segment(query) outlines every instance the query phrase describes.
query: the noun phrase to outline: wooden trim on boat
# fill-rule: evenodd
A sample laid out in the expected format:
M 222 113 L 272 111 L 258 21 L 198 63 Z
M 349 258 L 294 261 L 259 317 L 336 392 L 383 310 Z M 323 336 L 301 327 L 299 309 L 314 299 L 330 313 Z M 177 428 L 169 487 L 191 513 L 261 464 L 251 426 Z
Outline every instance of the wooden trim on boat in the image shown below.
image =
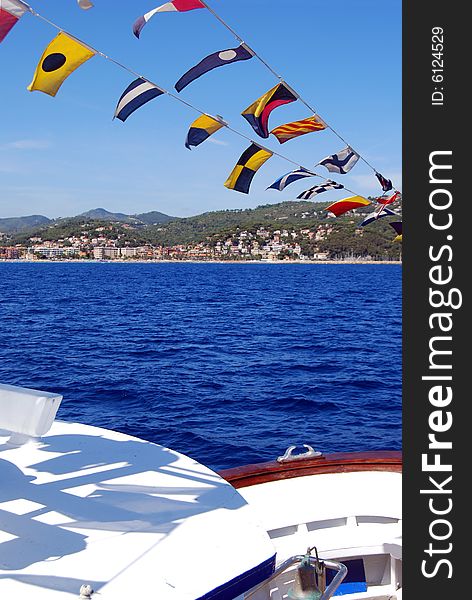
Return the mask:
M 366 452 L 333 453 L 324 455 L 314 458 L 305 458 L 282 462 L 274 461 L 249 465 L 222 470 L 218 473 L 236 488 L 242 488 L 272 481 L 310 475 L 332 473 L 368 471 L 375 471 L 402 472 L 402 453 L 398 451 L 370 451 Z

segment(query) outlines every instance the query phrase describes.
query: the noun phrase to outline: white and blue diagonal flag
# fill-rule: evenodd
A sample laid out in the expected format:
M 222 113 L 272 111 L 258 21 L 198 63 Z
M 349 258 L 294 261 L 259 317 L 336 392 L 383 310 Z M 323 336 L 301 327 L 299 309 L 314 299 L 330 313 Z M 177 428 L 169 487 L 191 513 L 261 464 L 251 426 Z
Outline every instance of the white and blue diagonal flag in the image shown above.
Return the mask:
M 337 189 L 343 189 L 344 186 L 334 181 L 328 179 L 325 183 L 311 188 L 301 193 L 296 199 L 303 199 L 307 200 L 310 199 L 316 195 L 330 190 Z
M 394 215 L 398 216 L 398 214 L 392 210 L 386 207 L 383 207 L 383 210 L 379 213 L 380 212 L 375 212 L 365 218 L 365 219 L 358 225 L 362 227 L 367 225 L 381 218 L 389 216 Z
M 141 78 L 138 78 L 131 83 L 122 94 L 117 105 L 114 116 L 124 122 L 133 112 L 146 103 L 156 97 L 165 93 L 163 91 L 153 84 Z
M 341 174 L 345 174 L 352 169 L 359 159 L 361 157 L 348 146 L 344 149 L 337 153 L 327 157 L 318 163 L 319 164 L 324 166 L 331 172 L 335 172 Z
M 307 177 L 316 176 L 316 174 L 302 167 L 298 169 L 290 172 L 280 177 L 272 184 L 266 189 L 275 189 L 281 192 L 286 186 L 299 179 Z

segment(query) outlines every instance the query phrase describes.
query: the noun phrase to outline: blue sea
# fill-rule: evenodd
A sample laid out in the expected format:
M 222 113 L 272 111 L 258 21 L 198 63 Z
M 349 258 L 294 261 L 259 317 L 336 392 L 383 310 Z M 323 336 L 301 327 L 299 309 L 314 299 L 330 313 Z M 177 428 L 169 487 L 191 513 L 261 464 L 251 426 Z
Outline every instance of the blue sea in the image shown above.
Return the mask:
M 98 263 L 36 263 L 0 262 L 0 382 L 55 392 L 64 395 L 57 417 L 122 431 L 176 449 L 217 470 L 238 465 L 276 459 L 290 444 L 308 444 L 324 452 L 401 448 L 401 265 L 298 264 Z

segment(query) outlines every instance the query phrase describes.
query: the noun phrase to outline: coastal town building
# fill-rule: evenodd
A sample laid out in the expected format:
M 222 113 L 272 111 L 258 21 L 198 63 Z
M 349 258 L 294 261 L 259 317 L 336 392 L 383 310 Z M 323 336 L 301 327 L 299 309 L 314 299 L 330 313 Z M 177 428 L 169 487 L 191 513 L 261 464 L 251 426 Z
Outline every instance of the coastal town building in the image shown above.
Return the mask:
M 71 247 L 57 246 L 46 245 L 40 246 L 30 247 L 26 249 L 26 255 L 32 259 L 43 258 L 50 259 L 64 257 L 69 257 L 77 255 L 79 253 L 79 249 Z
M 15 247 L 0 247 L 0 260 L 16 260 L 20 258 L 21 258 L 22 254 L 23 253 L 21 248 Z
M 214 234 L 203 241 L 184 244 L 166 245 L 150 244 L 138 246 L 115 225 L 92 227 L 81 224 L 79 232 L 52 240 L 47 240 L 38 235 L 29 238 L 27 245 L 8 245 L 10 239 L 8 235 L 2 234 L 0 249 L 0 260 L 96 260 L 100 261 L 167 260 L 193 260 L 200 261 L 223 260 L 297 261 L 368 258 L 365 250 L 357 255 L 351 251 L 347 256 L 346 251 L 328 251 L 325 247 L 336 227 L 335 222 L 326 220 L 308 227 L 286 227 L 273 228 L 266 226 L 245 229 L 237 227 L 230 233 Z M 350 233 L 350 239 L 362 238 L 365 230 L 357 226 Z M 359 221 L 352 221 L 350 225 L 356 225 Z

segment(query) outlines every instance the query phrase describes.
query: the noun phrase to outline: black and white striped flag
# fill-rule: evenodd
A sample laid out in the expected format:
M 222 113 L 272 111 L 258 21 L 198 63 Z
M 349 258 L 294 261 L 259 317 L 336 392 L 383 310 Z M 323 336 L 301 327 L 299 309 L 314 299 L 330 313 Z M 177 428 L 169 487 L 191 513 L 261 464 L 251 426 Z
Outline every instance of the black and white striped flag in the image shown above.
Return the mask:
M 310 199 L 316 195 L 330 190 L 337 189 L 343 189 L 344 186 L 334 181 L 330 180 L 326 180 L 326 183 L 321 185 L 315 186 L 301 193 L 296 199 L 303 199 L 307 200 Z

